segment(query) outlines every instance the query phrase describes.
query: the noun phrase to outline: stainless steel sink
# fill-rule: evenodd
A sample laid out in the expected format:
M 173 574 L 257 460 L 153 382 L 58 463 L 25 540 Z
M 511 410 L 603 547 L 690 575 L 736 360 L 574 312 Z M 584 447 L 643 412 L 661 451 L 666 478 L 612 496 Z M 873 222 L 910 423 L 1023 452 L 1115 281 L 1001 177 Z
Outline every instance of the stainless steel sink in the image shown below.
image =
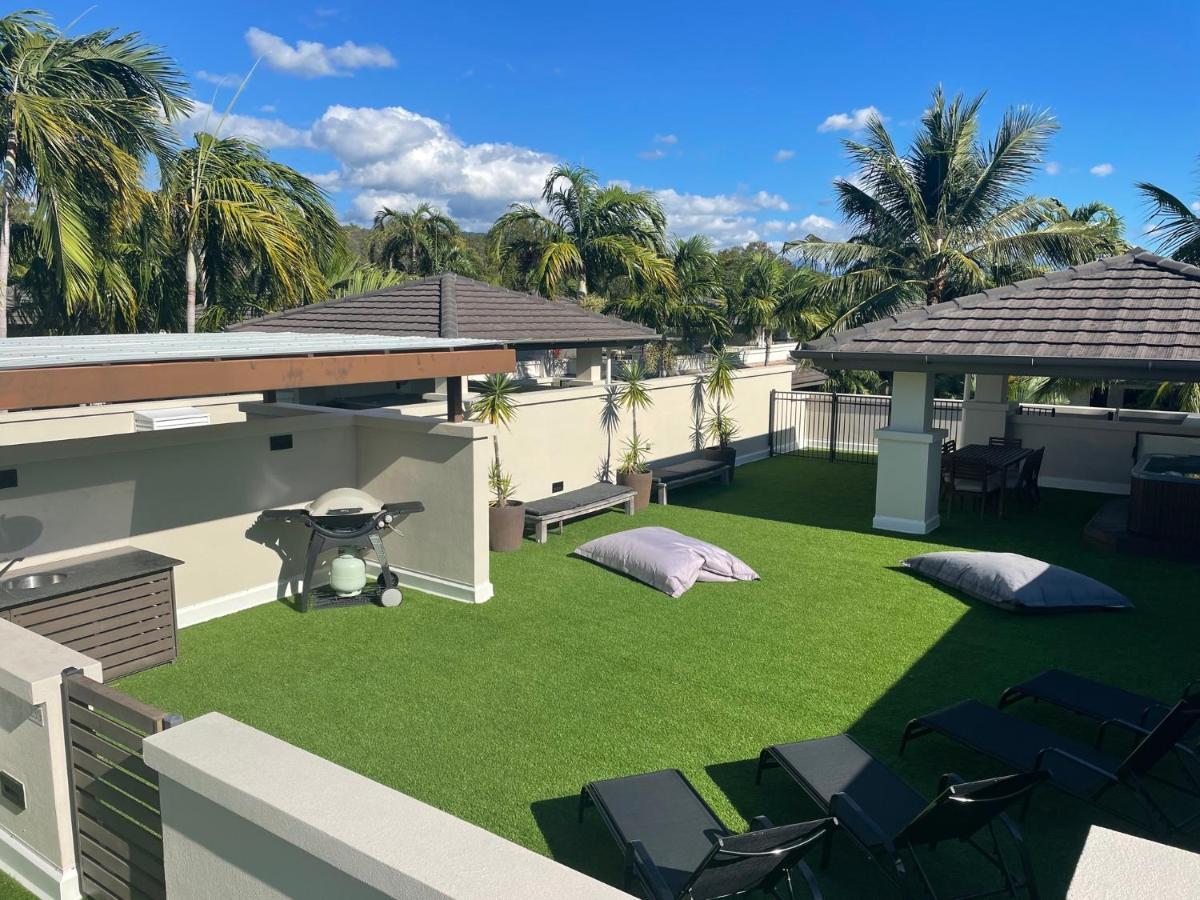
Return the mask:
M 62 583 L 68 576 L 63 573 L 37 573 L 10 578 L 0 583 L 0 588 L 11 591 L 21 591 L 34 590 Z

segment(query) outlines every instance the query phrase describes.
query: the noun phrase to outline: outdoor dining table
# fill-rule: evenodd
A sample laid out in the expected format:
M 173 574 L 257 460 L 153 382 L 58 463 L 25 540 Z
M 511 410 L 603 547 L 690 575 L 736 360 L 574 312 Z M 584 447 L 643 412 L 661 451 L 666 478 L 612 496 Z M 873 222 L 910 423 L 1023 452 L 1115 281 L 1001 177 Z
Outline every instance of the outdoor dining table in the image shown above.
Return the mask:
M 1019 466 L 1034 450 L 1008 445 L 969 444 L 959 449 L 950 455 L 952 460 L 961 460 L 981 464 L 1000 474 L 1001 483 L 998 514 L 1002 517 L 1004 513 L 1004 500 L 1007 493 L 1008 469 Z

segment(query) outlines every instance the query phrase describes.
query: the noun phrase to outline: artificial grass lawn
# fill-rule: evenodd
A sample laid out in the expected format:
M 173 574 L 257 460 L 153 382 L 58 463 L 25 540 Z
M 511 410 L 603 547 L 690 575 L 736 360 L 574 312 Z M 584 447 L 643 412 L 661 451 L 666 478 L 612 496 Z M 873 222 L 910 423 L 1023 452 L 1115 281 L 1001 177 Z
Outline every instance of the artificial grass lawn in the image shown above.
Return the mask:
M 936 534 L 915 540 L 870 532 L 875 466 L 780 457 L 740 468 L 733 486 L 695 486 L 630 520 L 616 512 L 567 525 L 566 535 L 491 559 L 496 598 L 477 607 L 410 593 L 399 610 L 364 607 L 300 614 L 278 602 L 182 631 L 179 661 L 120 682 L 129 693 L 190 719 L 216 709 L 604 880 L 620 884 L 620 856 L 593 813 L 581 827 L 574 820 L 577 791 L 588 780 L 678 766 L 733 828 L 764 812 L 777 822 L 816 817 L 816 810 L 776 771 L 755 787 L 752 764 L 763 745 L 849 731 L 928 795 L 946 770 L 971 778 L 997 772 L 987 761 L 934 736 L 915 743 L 902 759 L 895 752 L 906 720 L 968 696 L 993 703 L 1002 689 L 1052 664 L 1171 699 L 1194 674 L 1199 620 L 1195 566 L 1114 556 L 1081 544 L 1080 530 L 1104 497 L 1046 490 L 1040 509 L 1013 512 L 1004 520 L 957 511 Z M 895 567 L 907 555 L 947 547 L 1012 550 L 1064 564 L 1110 583 L 1136 601 L 1137 611 L 1033 617 L 1007 614 L 933 587 Z M 678 601 L 568 555 L 577 544 L 607 532 L 656 523 L 717 543 L 743 558 L 763 576 L 759 583 L 698 585 Z M 1048 789 L 1036 796 L 1026 830 L 1045 897 L 1063 894 L 1089 822 L 1120 827 L 1117 821 Z M 886 893 L 888 884 L 843 841 L 822 881 L 830 897 Z M 937 852 L 950 889 L 977 886 L 986 873 L 957 846 Z M 1085 724 L 1043 709 L 1018 709 L 1073 734 L 1091 734 Z

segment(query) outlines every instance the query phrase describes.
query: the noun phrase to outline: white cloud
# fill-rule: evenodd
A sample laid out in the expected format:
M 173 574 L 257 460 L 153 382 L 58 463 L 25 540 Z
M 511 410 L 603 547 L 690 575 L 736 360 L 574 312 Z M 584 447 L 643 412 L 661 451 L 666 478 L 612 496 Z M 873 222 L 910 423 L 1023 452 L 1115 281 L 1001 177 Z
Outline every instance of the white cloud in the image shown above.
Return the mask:
M 352 70 L 364 68 L 390 68 L 396 66 L 396 60 L 386 48 L 378 45 L 362 45 L 349 41 L 336 46 L 329 46 L 319 42 L 300 40 L 293 46 L 279 36 L 251 26 L 245 33 L 245 39 L 251 51 L 273 69 L 304 78 L 349 75 Z
M 779 149 L 774 153 L 772 158 L 775 162 L 780 163 L 790 160 L 795 157 L 795 151 L 790 149 Z
M 706 195 L 684 193 L 668 188 L 656 191 L 668 219 L 668 227 L 671 233 L 684 237 L 699 233 L 708 234 L 718 246 L 732 246 L 762 239 L 761 227 L 756 214 L 766 210 L 788 211 L 788 204 L 782 197 L 767 192 Z
M 467 144 L 452 134 L 441 122 L 397 106 L 385 108 L 330 106 L 309 130 L 309 146 L 329 152 L 340 163 L 336 177 L 326 179 L 328 188 L 355 192 L 350 211 L 354 221 L 368 221 L 384 198 L 417 197 L 433 202 L 470 230 L 484 230 L 511 202 L 532 202 L 539 196 L 547 171 L 558 161 L 553 155 L 506 143 Z
M 275 104 L 264 104 L 259 107 L 258 111 L 263 113 L 270 114 L 274 113 L 278 110 Z
M 1200 213 L 1200 200 L 1191 203 L 1190 208 L 1194 211 Z
M 1050 161 L 1045 164 L 1044 169 L 1047 175 L 1054 176 L 1059 175 L 1062 169 L 1060 162 L 1055 161 Z
M 782 236 L 791 238 L 804 237 L 810 234 L 814 234 L 824 239 L 840 239 L 845 237 L 845 229 L 840 225 L 825 217 L 814 214 L 810 214 L 799 220 L 772 220 L 764 223 L 763 228 L 766 235 L 778 238 Z
M 639 152 L 638 155 L 641 159 L 648 160 L 656 160 L 665 157 L 667 152 L 660 148 L 654 148 L 652 149 Z
M 867 107 L 853 110 L 849 113 L 836 113 L 829 116 L 817 127 L 818 132 L 845 131 L 859 131 L 866 127 L 870 119 L 874 116 L 883 118 L 878 109 L 872 105 Z
M 214 73 L 204 70 L 199 70 L 195 72 L 195 78 L 200 81 L 211 83 L 220 86 L 229 86 L 238 84 L 242 80 L 243 76 L 237 73 L 225 73 L 227 74 Z
M 654 140 L 655 143 L 670 145 L 674 145 L 678 143 L 678 137 L 674 134 L 666 134 L 664 135 L 655 135 Z
M 292 127 L 283 121 L 233 113 L 226 115 L 222 109 L 216 109 L 209 103 L 193 100 L 190 113 L 173 123 L 185 142 L 189 142 L 195 132 L 202 131 L 217 133 L 222 137 L 236 136 L 269 149 L 284 147 L 308 146 L 308 132 Z
M 1089 170 L 1091 174 L 1100 177 L 1106 177 L 1110 175 L 1115 171 L 1115 167 L 1110 163 L 1105 162 L 1092 166 Z

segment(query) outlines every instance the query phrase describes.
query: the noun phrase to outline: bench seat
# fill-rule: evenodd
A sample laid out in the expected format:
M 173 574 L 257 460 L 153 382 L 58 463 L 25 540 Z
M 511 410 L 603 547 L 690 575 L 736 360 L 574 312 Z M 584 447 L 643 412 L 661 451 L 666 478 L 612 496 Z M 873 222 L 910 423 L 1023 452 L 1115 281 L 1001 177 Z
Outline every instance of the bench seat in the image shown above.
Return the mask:
M 635 488 L 603 482 L 599 482 L 582 488 L 559 493 L 525 504 L 525 526 L 533 528 L 535 539 L 538 543 L 546 543 L 549 525 L 558 524 L 561 532 L 562 523 L 591 513 L 618 506 L 624 506 L 626 514 L 633 515 L 637 492 Z
M 727 484 L 731 481 L 732 467 L 725 461 L 700 458 L 653 469 L 653 484 L 658 504 L 667 505 L 668 488 L 675 488 L 711 479 L 720 478 L 723 483 Z

